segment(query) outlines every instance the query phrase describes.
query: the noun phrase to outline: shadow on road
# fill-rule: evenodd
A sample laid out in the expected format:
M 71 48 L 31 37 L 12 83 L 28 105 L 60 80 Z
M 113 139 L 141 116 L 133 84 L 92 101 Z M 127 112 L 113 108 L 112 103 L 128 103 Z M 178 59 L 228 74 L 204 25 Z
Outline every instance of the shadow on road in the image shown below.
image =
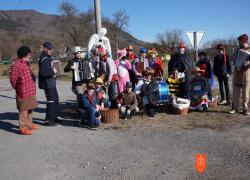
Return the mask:
M 79 121 L 78 121 L 80 118 L 79 114 L 77 110 L 77 105 L 76 101 L 72 100 L 68 100 L 64 102 L 60 102 L 60 106 L 59 117 L 64 121 L 58 124 L 65 126 L 78 127 L 79 125 Z M 42 126 L 45 126 L 44 121 L 45 120 L 34 118 L 33 117 L 33 122 Z M 44 113 L 44 119 L 46 115 L 46 108 L 37 108 L 32 111 L 39 113 Z M 46 101 L 38 101 L 39 104 L 46 104 Z
M 20 134 L 19 131 L 19 126 L 17 126 L 9 122 L 4 121 L 0 121 L 0 129 L 2 130 L 6 130 L 4 131 L 10 132 L 16 134 Z
M 0 95 L 0 97 L 12 99 L 17 99 L 14 97 L 6 96 L 4 95 Z
M 19 134 L 19 128 L 18 126 L 6 121 L 3 120 L 18 120 L 18 113 L 11 112 L 7 112 L 5 113 L 0 113 L 0 129 L 5 130 L 5 131 L 17 134 Z
M 60 112 L 60 117 L 62 117 L 63 121 L 60 125 L 65 126 L 78 127 L 79 125 L 79 121 L 80 117 L 78 112 L 77 109 L 77 105 L 76 101 L 67 100 L 69 101 L 62 102 L 60 103 L 61 113 Z
M 16 112 L 7 112 L 3 113 L 0 113 L 0 120 L 18 120 L 18 113 Z

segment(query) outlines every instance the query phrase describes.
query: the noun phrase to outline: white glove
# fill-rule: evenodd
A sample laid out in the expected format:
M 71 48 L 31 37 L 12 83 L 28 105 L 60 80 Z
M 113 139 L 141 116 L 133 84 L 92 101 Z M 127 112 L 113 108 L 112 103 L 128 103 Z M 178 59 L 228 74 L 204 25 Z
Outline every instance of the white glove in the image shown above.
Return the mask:
M 116 105 L 118 106 L 119 109 L 121 106 L 121 104 Z
M 78 68 L 75 66 L 71 66 L 72 71 L 73 70 L 76 70 Z
M 245 62 L 245 67 L 247 67 L 250 63 L 250 61 L 245 61 L 244 64 Z
M 228 75 L 227 73 L 226 77 L 230 77 L 229 73 Z
M 131 112 L 130 110 L 127 110 L 127 115 L 130 116 Z

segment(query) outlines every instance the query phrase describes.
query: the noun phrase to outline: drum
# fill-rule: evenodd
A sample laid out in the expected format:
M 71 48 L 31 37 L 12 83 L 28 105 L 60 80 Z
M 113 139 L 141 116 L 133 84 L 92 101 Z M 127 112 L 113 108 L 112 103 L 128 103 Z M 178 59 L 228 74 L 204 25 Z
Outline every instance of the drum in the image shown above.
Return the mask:
M 162 81 L 154 81 L 150 82 L 147 88 L 147 92 L 148 98 L 150 103 L 154 105 L 164 105 L 169 102 L 170 93 L 169 92 L 169 88 L 166 82 Z

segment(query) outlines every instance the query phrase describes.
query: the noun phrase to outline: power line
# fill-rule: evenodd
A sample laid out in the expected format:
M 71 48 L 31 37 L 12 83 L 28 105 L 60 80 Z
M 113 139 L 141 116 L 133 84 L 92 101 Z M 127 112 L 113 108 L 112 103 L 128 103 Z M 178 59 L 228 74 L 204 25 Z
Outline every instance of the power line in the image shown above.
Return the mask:
M 14 10 L 17 10 L 18 6 L 19 7 L 23 0 L 20 0 L 16 6 Z

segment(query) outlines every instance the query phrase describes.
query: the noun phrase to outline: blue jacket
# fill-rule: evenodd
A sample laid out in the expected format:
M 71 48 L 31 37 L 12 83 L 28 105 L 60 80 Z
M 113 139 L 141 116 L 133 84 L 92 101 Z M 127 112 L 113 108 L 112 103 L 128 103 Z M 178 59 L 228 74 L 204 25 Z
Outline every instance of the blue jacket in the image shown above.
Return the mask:
M 96 106 L 98 103 L 98 99 L 95 92 L 93 95 L 95 97 L 93 98 L 93 102 L 90 102 L 88 98 L 87 99 L 88 94 L 86 93 L 85 92 L 82 96 L 82 103 L 83 109 L 88 109 L 92 107 L 92 108 L 96 108 Z
M 39 59 L 39 87 L 40 89 L 44 89 L 55 88 L 56 86 L 56 81 L 55 74 L 52 68 L 52 60 L 51 56 L 44 52 L 43 51 Z

